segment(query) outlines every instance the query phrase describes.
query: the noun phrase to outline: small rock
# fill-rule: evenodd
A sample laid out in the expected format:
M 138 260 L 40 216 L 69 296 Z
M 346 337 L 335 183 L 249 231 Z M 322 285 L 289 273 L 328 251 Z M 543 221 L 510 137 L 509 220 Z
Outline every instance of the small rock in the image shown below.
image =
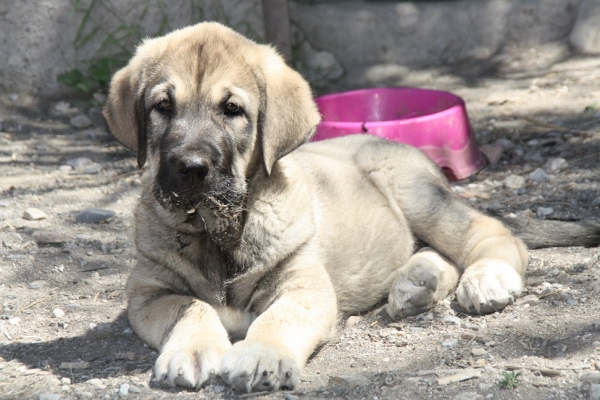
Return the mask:
M 61 398 L 61 394 L 49 393 L 43 393 L 38 395 L 38 400 L 58 400 Z
M 61 378 L 61 384 L 64 385 L 70 385 L 71 383 L 71 379 L 66 377 L 62 377 L 64 378 Z
M 136 386 L 130 384 L 129 388 L 129 392 L 132 393 L 136 394 L 141 393 L 141 390 Z
M 82 361 L 78 361 L 76 362 L 63 362 L 59 365 L 59 369 L 70 370 L 82 369 L 86 369 L 88 368 L 90 363 L 88 362 Z
M 577 305 L 579 301 L 576 299 L 572 297 L 569 297 L 566 301 L 569 305 L 573 306 Z
M 79 111 L 77 108 L 73 107 L 72 108 L 70 103 L 66 101 L 59 101 L 55 104 L 54 108 L 54 112 L 59 115 L 73 114 Z
M 65 312 L 62 310 L 58 308 L 55 308 L 52 313 L 54 318 L 61 318 L 65 316 Z
M 471 354 L 474 356 L 483 356 L 489 353 L 488 352 L 488 351 L 483 348 L 478 347 L 474 347 L 476 348 L 471 349 Z
M 477 325 L 469 322 L 466 322 L 464 325 L 465 328 L 475 331 L 479 331 L 480 329 L 481 328 Z
M 225 386 L 221 385 L 214 385 L 213 389 L 215 393 L 221 393 L 225 390 Z
M 115 359 L 120 360 L 127 360 L 131 361 L 135 360 L 135 353 L 133 352 L 128 352 L 124 353 L 118 353 L 115 355 Z
M 106 386 L 101 379 L 95 378 L 91 379 L 89 379 L 86 383 L 93 386 L 98 389 L 102 390 L 106 388 Z
M 100 277 L 99 273 L 96 271 L 91 274 L 91 279 L 98 280 Z
M 23 216 L 23 218 L 27 220 L 37 220 L 44 219 L 48 217 L 46 213 L 36 208 L 28 208 L 24 211 Z
M 527 161 L 538 163 L 542 162 L 544 159 L 540 151 L 532 151 L 525 154 L 524 159 Z
M 71 126 L 72 126 L 77 129 L 84 129 L 89 127 L 93 124 L 90 118 L 83 114 L 79 114 L 71 118 L 70 121 Z
M 457 395 L 453 397 L 453 400 L 480 400 L 484 398 L 484 396 L 479 394 L 476 392 L 465 392 Z
M 15 317 L 8 319 L 9 324 L 16 325 L 20 323 L 21 322 L 21 318 L 19 317 Z
M 123 397 L 128 395 L 129 393 L 130 385 L 127 383 L 125 383 L 121 385 L 118 392 L 119 396 L 121 396 Z
M 488 159 L 492 165 L 497 164 L 500 160 L 504 151 L 504 146 L 487 144 L 480 146 L 480 150 Z
M 600 400 L 600 384 L 592 384 L 590 388 L 590 400 Z
M 447 348 L 451 348 L 455 347 L 458 343 L 458 339 L 454 338 L 450 338 L 452 339 L 447 339 L 442 342 L 442 346 Z
M 299 400 L 299 397 L 289 394 L 286 394 L 285 396 L 285 400 Z
M 9 95 L 9 98 L 14 102 L 18 101 L 19 97 L 19 95 L 15 93 L 13 93 Z
M 358 325 L 362 319 L 360 316 L 350 316 L 347 320 L 345 324 L 346 329 L 347 328 L 350 328 Z
M 341 386 L 344 386 L 349 388 L 353 388 L 361 386 L 365 386 L 371 384 L 371 381 L 365 377 L 361 375 L 345 375 L 343 376 L 335 377 L 330 377 L 330 384 Z
M 538 207 L 537 211 L 536 209 L 536 214 L 538 217 L 538 218 L 542 219 L 547 216 L 553 213 L 553 208 L 551 207 Z
M 551 270 L 547 273 L 547 276 L 551 277 L 555 277 L 559 275 L 561 271 L 557 268 L 555 268 Z
M 481 370 L 466 370 L 456 374 L 438 378 L 437 381 L 440 386 L 446 385 L 450 383 L 453 383 L 479 377 L 481 376 Z
M 600 372 L 591 372 L 580 376 L 580 380 L 584 382 L 588 382 L 596 384 L 600 384 Z
M 66 240 L 62 234 L 51 232 L 33 232 L 32 238 L 40 245 L 44 245 L 59 246 L 64 244 Z
M 443 322 L 446 323 L 454 324 L 458 326 L 462 325 L 461 324 L 461 322 L 460 318 L 450 314 L 445 314 L 442 319 Z
M 104 103 L 106 99 L 106 95 L 102 93 L 97 92 L 93 94 L 94 101 L 95 99 L 98 103 L 102 104 Z
M 96 174 L 100 172 L 103 168 L 104 167 L 100 164 L 98 163 L 94 163 L 85 167 L 81 170 L 81 173 L 86 174 Z
M 64 172 L 69 172 L 73 170 L 73 169 L 74 168 L 69 165 L 62 165 L 60 166 L 59 166 L 58 170 Z
M 96 329 L 101 332 L 104 331 L 108 331 L 112 329 L 112 324 L 110 323 L 101 323 L 96 326 Z
M 567 161 L 563 158 L 552 158 L 548 160 L 544 166 L 544 170 L 548 173 L 554 173 L 559 172 L 568 168 L 569 165 Z
M 9 203 L 8 200 L 3 199 L 1 200 L 0 201 L 0 207 L 8 207 Z
M 515 148 L 515 143 L 508 139 L 502 138 L 499 139 L 495 141 L 495 145 L 497 145 L 503 147 L 504 150 L 511 150 Z
M 504 179 L 504 184 L 507 188 L 512 189 L 518 189 L 522 188 L 525 184 L 525 180 L 523 177 L 516 175 L 510 175 Z
M 74 169 L 79 170 L 80 170 L 95 163 L 91 159 L 84 157 L 79 157 L 74 159 L 70 159 L 66 161 L 66 164 Z
M 133 330 L 130 328 L 125 328 L 122 333 L 125 335 L 129 335 L 133 334 Z
M 538 168 L 532 172 L 528 175 L 528 179 L 534 182 L 540 183 L 541 182 L 545 182 L 549 180 L 550 179 L 548 174 L 542 169 Z
M 81 223 L 97 223 L 105 221 L 115 216 L 115 212 L 111 210 L 106 210 L 93 208 L 89 208 L 81 211 L 76 214 L 75 217 L 76 222 Z
M 37 280 L 29 283 L 30 290 L 31 289 L 36 290 L 44 288 L 47 286 L 47 282 L 43 280 Z
M 530 306 L 532 306 L 536 305 L 540 302 L 539 298 L 535 295 L 528 295 L 526 296 L 525 296 L 518 301 L 521 304 L 526 304 Z

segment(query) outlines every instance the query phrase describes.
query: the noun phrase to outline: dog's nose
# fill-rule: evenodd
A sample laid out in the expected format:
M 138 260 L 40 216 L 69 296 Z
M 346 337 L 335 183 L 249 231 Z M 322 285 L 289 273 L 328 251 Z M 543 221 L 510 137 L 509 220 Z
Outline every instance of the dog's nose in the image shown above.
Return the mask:
M 177 167 L 178 172 L 180 177 L 185 181 L 203 181 L 209 172 L 210 166 L 209 160 L 203 157 L 197 156 L 193 157 L 187 157 L 179 160 Z

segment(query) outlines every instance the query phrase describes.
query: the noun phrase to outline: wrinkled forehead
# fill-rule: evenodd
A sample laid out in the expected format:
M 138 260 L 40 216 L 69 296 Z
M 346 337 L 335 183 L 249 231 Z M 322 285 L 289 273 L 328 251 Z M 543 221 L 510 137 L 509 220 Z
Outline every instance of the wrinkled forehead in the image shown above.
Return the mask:
M 259 88 L 254 69 L 248 62 L 246 58 L 246 46 L 256 47 L 257 52 L 259 46 L 253 43 L 242 43 L 235 38 L 212 36 L 173 40 L 167 41 L 166 45 L 160 46 L 160 54 L 151 58 L 151 65 L 147 65 L 148 79 L 146 90 L 153 92 L 167 90 L 180 102 L 195 102 L 201 99 L 218 102 L 224 98 L 234 96 L 239 97 L 246 103 L 250 103 L 252 98 L 259 97 Z

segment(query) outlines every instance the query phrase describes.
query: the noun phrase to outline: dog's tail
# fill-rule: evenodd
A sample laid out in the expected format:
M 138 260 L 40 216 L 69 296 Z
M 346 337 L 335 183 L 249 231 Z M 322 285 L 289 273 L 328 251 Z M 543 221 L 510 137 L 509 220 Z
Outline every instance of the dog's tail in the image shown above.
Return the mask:
M 494 215 L 494 217 L 500 220 L 511 230 L 513 234 L 521 239 L 530 248 L 558 247 L 573 246 L 594 247 L 600 245 L 600 224 L 592 222 L 581 221 L 542 220 L 531 218 L 511 218 L 506 216 Z

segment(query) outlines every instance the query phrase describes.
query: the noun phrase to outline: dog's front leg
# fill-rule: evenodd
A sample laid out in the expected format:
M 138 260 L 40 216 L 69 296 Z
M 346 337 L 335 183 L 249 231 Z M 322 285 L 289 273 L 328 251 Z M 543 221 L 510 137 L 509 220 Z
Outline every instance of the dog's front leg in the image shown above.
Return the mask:
M 139 269 L 135 269 L 130 277 L 127 289 L 129 298 L 128 313 L 130 323 L 138 336 L 151 346 L 159 350 L 160 354 L 155 364 L 155 376 L 158 381 L 173 386 L 193 387 L 198 388 L 211 376 L 219 373 L 222 358 L 225 353 L 231 349 L 231 343 L 215 309 L 208 304 L 193 297 L 175 294 Z
M 337 309 L 335 293 L 329 277 L 324 267 L 303 264 L 302 260 L 297 259 L 287 266 L 282 274 L 286 280 L 277 289 L 277 293 L 272 294 L 268 307 L 251 325 L 244 340 L 234 344 L 232 350 L 224 356 L 220 375 L 226 382 L 244 392 L 295 388 L 298 382 L 301 369 L 315 349 L 330 337 L 337 321 Z

